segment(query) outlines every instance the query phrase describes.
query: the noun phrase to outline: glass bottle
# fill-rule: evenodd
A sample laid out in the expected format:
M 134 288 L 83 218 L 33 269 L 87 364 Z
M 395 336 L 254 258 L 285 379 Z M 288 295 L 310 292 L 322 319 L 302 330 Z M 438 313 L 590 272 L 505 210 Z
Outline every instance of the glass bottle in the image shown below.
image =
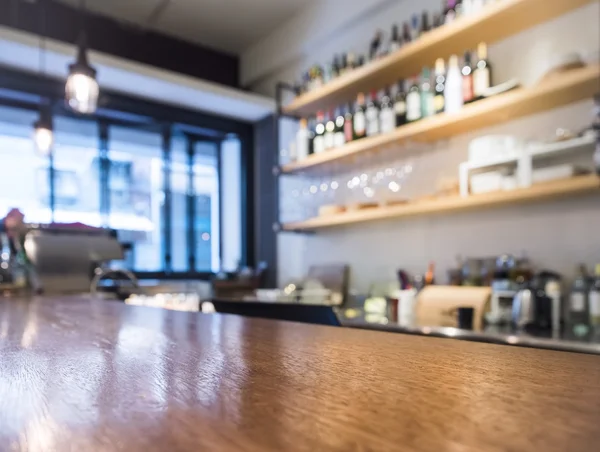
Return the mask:
M 314 154 L 322 153 L 325 149 L 325 143 L 324 139 L 325 131 L 325 120 L 323 112 L 318 112 L 317 117 L 315 129 L 315 136 L 313 142 L 313 150 Z
M 434 108 L 434 94 L 431 85 L 430 71 L 429 68 L 423 68 L 421 82 L 421 108 L 422 112 L 421 114 L 423 118 L 431 116 L 435 113 Z
M 592 282 L 590 287 L 589 296 L 589 302 L 590 324 L 596 328 L 600 327 L 600 264 L 597 264 L 595 270 L 595 277 Z
M 338 148 L 344 145 L 346 141 L 345 138 L 345 133 L 344 129 L 345 123 L 345 117 L 344 113 L 341 108 L 336 109 L 335 117 L 334 140 L 333 148 Z
M 459 111 L 463 108 L 462 78 L 462 74 L 458 66 L 458 57 L 454 55 L 450 57 L 446 80 L 446 86 L 444 94 L 445 98 L 445 111 L 448 113 L 454 113 Z
M 597 94 L 594 98 L 594 116 L 592 124 L 592 128 L 595 132 L 596 136 L 596 147 L 594 155 L 594 160 L 596 172 L 600 177 L 600 94 Z
M 324 150 L 329 150 L 334 147 L 335 127 L 335 117 L 333 112 L 328 112 L 325 122 L 324 145 Z
M 377 93 L 373 91 L 369 99 L 366 110 L 365 114 L 367 123 L 366 126 L 367 131 L 366 132 L 367 136 L 374 136 L 380 134 L 379 110 L 379 106 L 377 100 Z
M 392 34 L 389 47 L 389 53 L 392 53 L 400 49 L 402 44 L 399 32 L 399 29 L 397 25 L 393 25 L 392 30 Z
M 477 54 L 478 59 L 473 72 L 473 90 L 475 99 L 480 99 L 484 97 L 485 93 L 492 85 L 492 69 L 488 59 L 487 44 L 483 42 L 478 45 Z
M 445 111 L 445 101 L 444 94 L 446 82 L 446 77 L 445 64 L 444 59 L 440 58 L 436 60 L 435 71 L 435 85 L 434 92 L 435 90 L 434 101 L 434 107 L 436 115 Z
M 572 287 L 571 293 L 569 298 L 568 311 L 568 319 L 571 331 L 578 335 L 584 335 L 587 331 L 587 327 L 589 323 L 589 305 L 590 279 L 585 265 L 580 265 L 577 270 L 577 275 Z
M 421 95 L 419 85 L 417 81 L 419 77 L 414 77 L 411 85 L 406 97 L 406 101 L 407 111 L 406 118 L 407 122 L 413 122 L 418 120 L 422 118 Z
M 472 66 L 471 65 L 471 53 L 467 51 L 464 56 L 464 63 L 462 69 L 462 83 L 463 103 L 465 104 L 470 103 L 474 99 Z
M 354 138 L 353 119 L 352 105 L 348 105 L 346 109 L 344 127 L 344 137 L 345 143 L 351 142 Z
M 354 140 L 360 139 L 366 137 L 366 128 L 365 105 L 365 98 L 364 94 L 360 93 L 357 98 L 357 101 L 353 117 Z
M 394 100 L 394 109 L 396 117 L 396 127 L 406 124 L 406 97 L 404 81 L 402 79 L 398 84 L 396 94 Z
M 396 126 L 396 117 L 391 98 L 388 92 L 384 92 L 384 93 L 381 99 L 381 103 L 379 115 L 380 125 L 380 129 L 381 133 L 386 133 L 390 132 L 394 130 Z

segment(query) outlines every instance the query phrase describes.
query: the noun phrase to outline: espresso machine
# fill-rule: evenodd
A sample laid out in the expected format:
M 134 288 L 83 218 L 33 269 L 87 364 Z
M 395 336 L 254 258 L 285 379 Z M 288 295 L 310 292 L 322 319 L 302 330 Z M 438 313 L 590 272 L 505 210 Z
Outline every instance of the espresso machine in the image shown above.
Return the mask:
M 108 264 L 112 261 L 122 260 L 124 256 L 123 248 L 117 239 L 116 231 L 107 229 L 89 228 L 65 228 L 48 226 L 30 228 L 25 237 L 24 246 L 27 257 L 33 266 L 36 276 L 43 291 L 48 294 L 86 293 L 95 290 L 93 283 L 97 284 L 98 280 L 117 271 L 123 274 L 137 286 L 137 281 L 131 273 L 125 270 L 113 270 Z
M 530 282 L 525 284 L 516 294 L 513 301 L 512 312 L 512 323 L 515 328 L 533 332 L 544 331 L 560 331 L 561 298 L 560 287 L 561 278 L 559 274 L 548 271 L 542 271 L 535 275 Z

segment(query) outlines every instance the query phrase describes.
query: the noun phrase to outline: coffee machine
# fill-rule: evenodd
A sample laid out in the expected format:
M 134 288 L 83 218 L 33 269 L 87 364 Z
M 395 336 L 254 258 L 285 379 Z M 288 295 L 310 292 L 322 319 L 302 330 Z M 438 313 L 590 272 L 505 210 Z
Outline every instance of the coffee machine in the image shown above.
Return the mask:
M 560 329 L 560 286 L 561 276 L 555 272 L 547 271 L 543 271 L 536 274 L 529 283 L 524 284 L 514 297 L 512 309 L 512 322 L 514 327 L 528 331 L 556 331 Z

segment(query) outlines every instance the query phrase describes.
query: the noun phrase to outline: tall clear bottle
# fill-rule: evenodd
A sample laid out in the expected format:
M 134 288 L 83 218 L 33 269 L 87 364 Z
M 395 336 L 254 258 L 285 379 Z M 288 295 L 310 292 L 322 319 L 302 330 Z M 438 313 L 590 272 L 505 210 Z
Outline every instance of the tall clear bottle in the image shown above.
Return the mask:
M 450 57 L 446 80 L 446 85 L 444 93 L 445 101 L 445 111 L 448 113 L 454 113 L 460 111 L 463 106 L 463 83 L 461 70 L 458 67 L 458 56 L 454 55 Z
M 406 122 L 413 122 L 422 119 L 421 94 L 418 82 L 418 77 L 415 77 L 410 85 L 408 93 L 406 97 Z
M 309 145 L 310 136 L 308 128 L 308 123 L 306 119 L 301 119 L 299 129 L 296 135 L 296 146 L 297 160 L 301 161 L 307 158 L 309 154 L 310 150 Z
M 478 60 L 473 71 L 473 86 L 474 96 L 477 100 L 483 98 L 486 92 L 492 85 L 492 70 L 491 65 L 488 59 L 488 51 L 486 43 L 483 42 L 478 45 L 477 54 Z

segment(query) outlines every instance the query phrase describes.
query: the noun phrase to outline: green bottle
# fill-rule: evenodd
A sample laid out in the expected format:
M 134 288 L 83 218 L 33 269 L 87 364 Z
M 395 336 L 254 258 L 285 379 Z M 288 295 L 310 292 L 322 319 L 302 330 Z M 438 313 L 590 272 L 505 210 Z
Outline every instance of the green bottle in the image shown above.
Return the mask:
M 423 118 L 435 115 L 434 100 L 434 92 L 432 88 L 431 80 L 431 76 L 429 68 L 424 68 L 422 72 L 421 83 L 421 114 Z

